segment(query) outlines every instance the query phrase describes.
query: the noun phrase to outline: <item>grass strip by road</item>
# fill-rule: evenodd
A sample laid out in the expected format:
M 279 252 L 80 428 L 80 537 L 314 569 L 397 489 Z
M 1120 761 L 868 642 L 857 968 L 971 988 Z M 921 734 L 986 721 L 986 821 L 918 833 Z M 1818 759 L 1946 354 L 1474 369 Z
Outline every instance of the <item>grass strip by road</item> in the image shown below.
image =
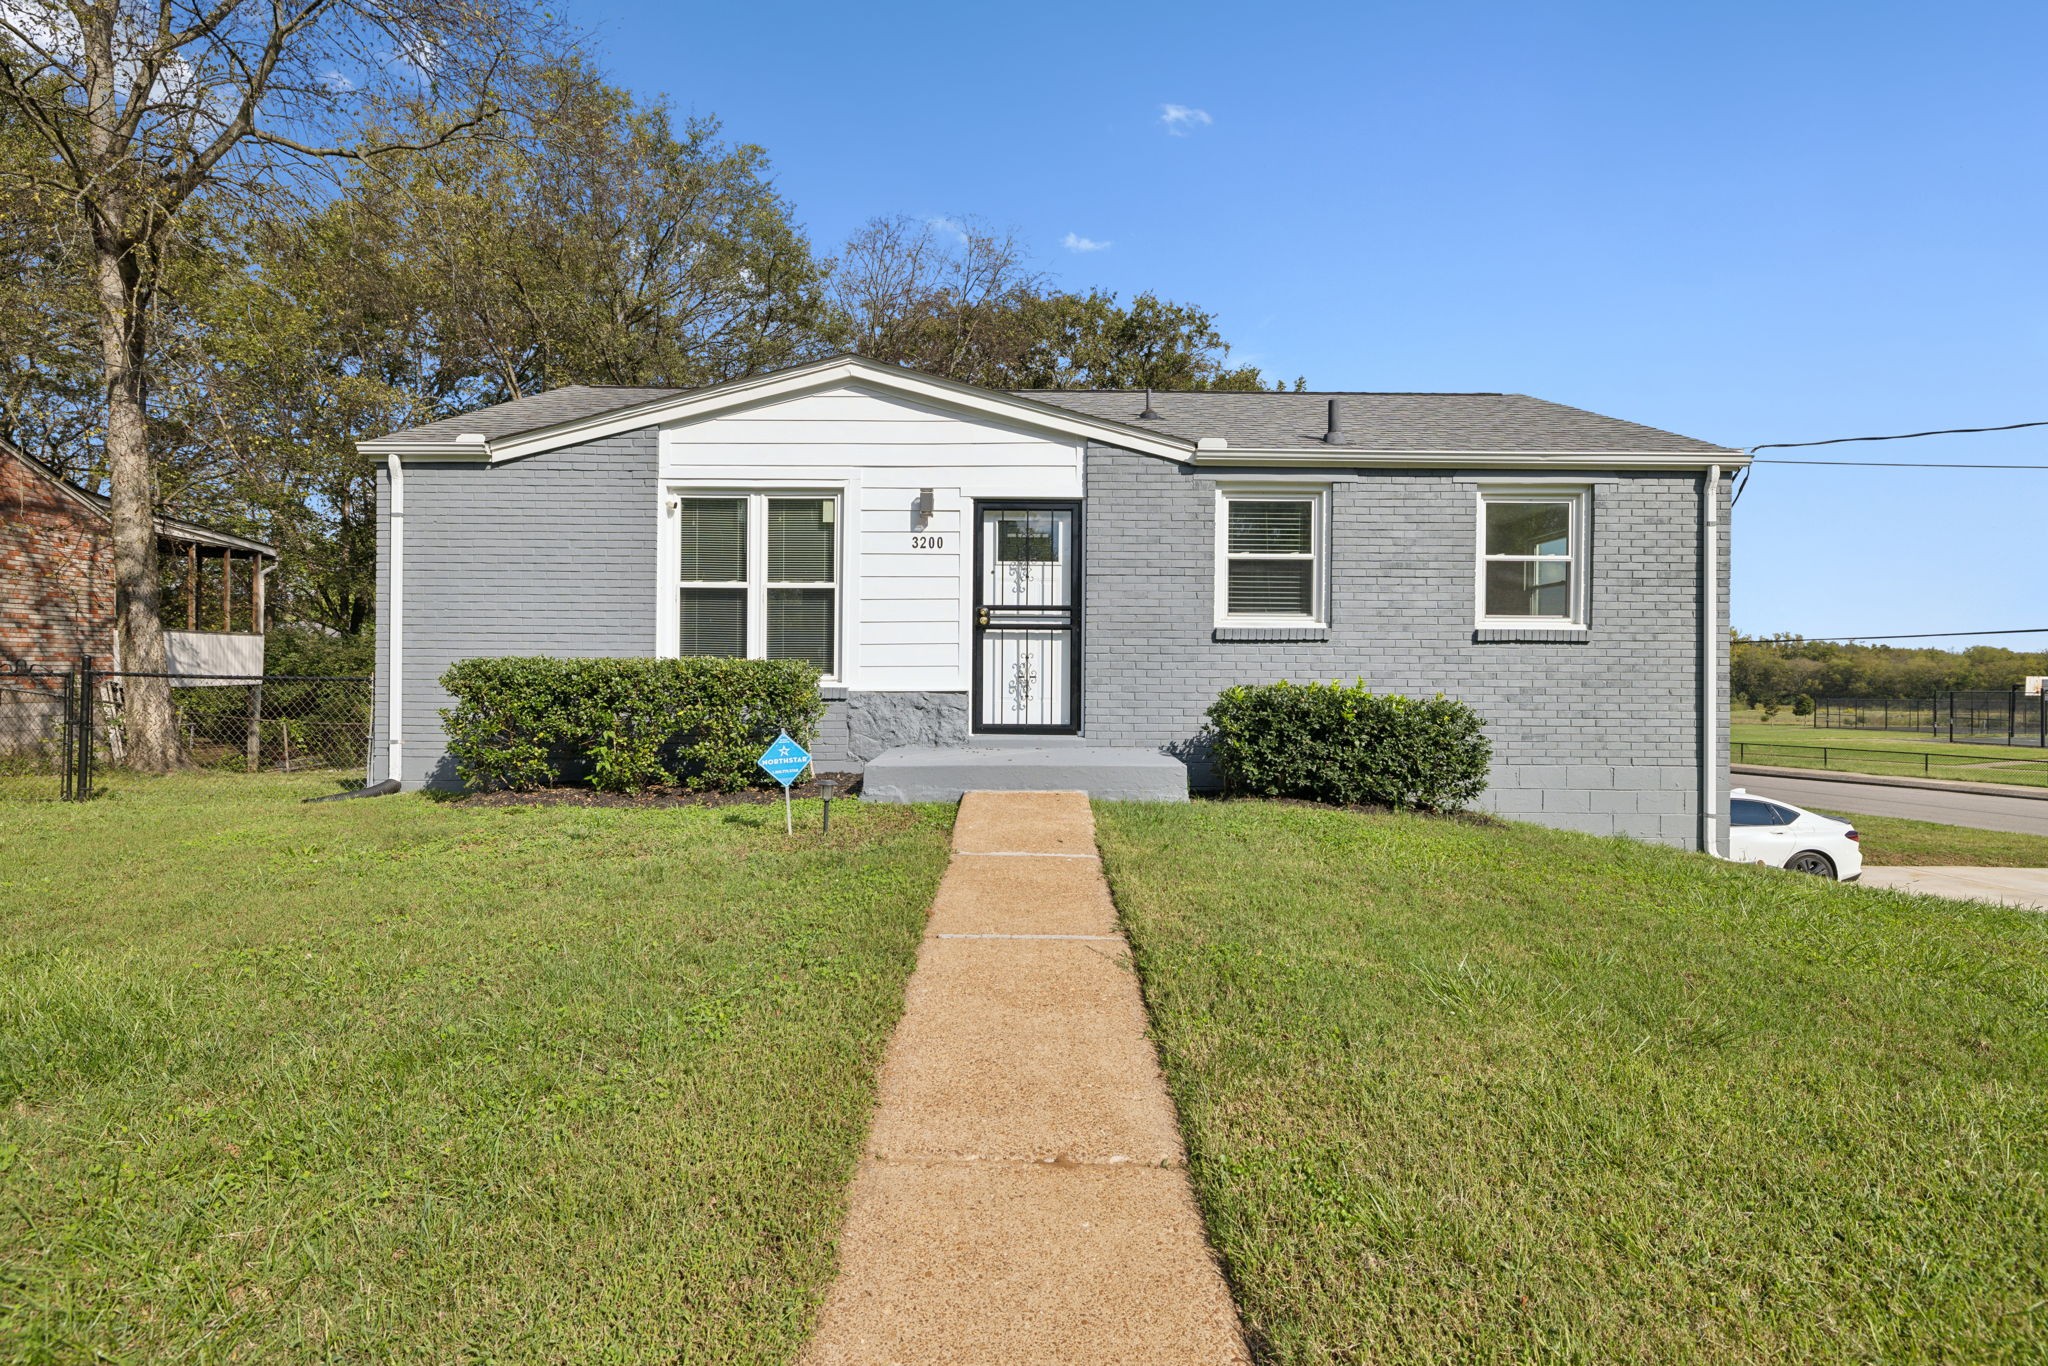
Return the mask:
M 2033 787 L 2048 786 L 2048 750 L 2031 747 L 1938 742 L 1908 734 L 1835 729 L 1826 730 L 1737 721 L 1730 728 L 1731 755 L 1734 763 L 1991 783 Z
M 812 802 L 789 840 L 779 806 L 649 811 L 464 807 L 407 796 L 303 808 L 296 800 L 333 782 L 242 776 L 126 781 L 92 804 L 13 803 L 0 815 L 0 1360 L 778 1361 L 794 1354 L 829 1278 L 844 1191 L 868 1122 L 875 1074 L 949 844 L 945 813 L 843 802 L 825 839 Z
M 1264 1357 L 1272 1362 L 1890 1360 L 2040 1361 L 2048 1351 L 2048 1034 L 2048 917 L 1857 889 L 1633 843 L 1537 829 L 1238 802 L 1097 808 L 1106 867 L 1132 940 L 1209 1228 Z
M 2048 836 L 1987 830 L 1916 820 L 1834 811 L 1821 812 L 1852 823 L 1861 835 L 1860 845 L 1866 866 L 1970 866 L 2048 868 Z

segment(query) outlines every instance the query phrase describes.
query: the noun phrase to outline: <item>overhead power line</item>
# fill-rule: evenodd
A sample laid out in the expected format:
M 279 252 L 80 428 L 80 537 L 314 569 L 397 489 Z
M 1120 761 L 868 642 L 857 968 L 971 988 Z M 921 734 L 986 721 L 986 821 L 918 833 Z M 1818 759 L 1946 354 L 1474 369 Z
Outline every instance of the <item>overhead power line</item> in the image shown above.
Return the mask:
M 1947 462 L 1900 462 L 1790 459 L 1765 457 L 1752 462 L 1758 464 L 1816 466 L 1867 467 L 1934 469 L 2048 470 L 2048 464 L 1961 463 Z
M 1944 429 L 1884 435 L 1858 436 L 1799 442 L 1766 443 L 1748 448 L 1751 452 L 1766 449 L 1801 448 L 1862 442 L 1890 441 L 1949 435 L 1989 433 L 2048 426 L 2048 419 L 1993 426 Z
M 1770 458 L 1755 459 L 1755 453 L 1761 450 L 1807 448 L 1864 442 L 1892 441 L 1951 435 L 2003 432 L 2048 426 L 2048 419 L 1993 426 L 1941 429 L 1904 433 L 1835 438 L 1802 442 L 1763 443 L 1746 449 L 1752 457 L 1752 464 L 1900 468 L 2045 470 L 2048 465 L 1930 462 L 1823 461 Z M 1738 503 L 1752 476 L 1752 469 L 1745 469 L 1731 499 L 1731 508 Z
M 1802 635 L 1791 638 L 1745 638 L 1742 643 L 1795 645 L 1813 643 L 1848 643 L 1870 641 L 2020 635 L 2027 634 L 2048 634 L 2048 627 L 2005 630 L 1934 632 L 1895 634 L 1857 635 Z

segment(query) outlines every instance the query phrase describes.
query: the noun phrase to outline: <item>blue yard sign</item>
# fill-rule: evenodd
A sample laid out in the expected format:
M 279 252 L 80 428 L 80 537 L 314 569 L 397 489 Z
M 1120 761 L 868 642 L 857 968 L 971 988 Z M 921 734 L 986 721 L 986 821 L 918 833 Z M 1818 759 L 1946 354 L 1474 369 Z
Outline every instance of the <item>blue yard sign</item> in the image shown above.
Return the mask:
M 790 786 L 810 766 L 811 756 L 807 751 L 783 731 L 759 758 L 758 765 L 785 788 L 786 831 L 793 833 L 789 793 Z

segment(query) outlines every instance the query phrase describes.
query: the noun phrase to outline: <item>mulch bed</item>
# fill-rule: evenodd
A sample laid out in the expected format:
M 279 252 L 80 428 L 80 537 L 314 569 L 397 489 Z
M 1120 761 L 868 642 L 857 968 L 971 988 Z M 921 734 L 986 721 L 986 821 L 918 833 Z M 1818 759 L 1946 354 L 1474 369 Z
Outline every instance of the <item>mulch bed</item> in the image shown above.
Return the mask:
M 711 807 L 778 803 L 783 794 L 780 787 L 752 788 L 734 792 L 697 791 L 675 788 L 657 788 L 635 793 L 613 793 L 580 786 L 561 786 L 520 792 L 508 791 L 470 794 L 459 799 L 457 804 L 494 807 L 517 806 L 572 806 L 602 808 Z M 796 799 L 815 799 L 825 796 L 819 785 L 827 780 L 835 784 L 833 797 L 858 797 L 861 789 L 861 774 L 829 771 L 793 785 L 789 792 Z

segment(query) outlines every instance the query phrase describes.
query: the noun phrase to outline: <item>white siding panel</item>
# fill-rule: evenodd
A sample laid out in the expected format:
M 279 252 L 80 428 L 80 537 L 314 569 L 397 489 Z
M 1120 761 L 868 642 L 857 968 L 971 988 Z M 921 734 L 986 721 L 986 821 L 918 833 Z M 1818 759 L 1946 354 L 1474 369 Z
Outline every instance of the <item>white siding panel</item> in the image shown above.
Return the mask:
M 1061 445 L 1034 435 L 964 422 L 892 420 L 865 422 L 799 420 L 755 421 L 713 419 L 686 430 L 685 444 L 712 446 L 774 445 L 783 446 L 807 446 L 815 443 L 818 431 L 824 428 L 856 432 L 865 444 L 877 446 L 987 446 L 1013 448 L 1020 451 Z M 702 434 L 713 420 L 721 424 L 714 437 Z M 912 457 L 922 464 L 923 456 Z
M 941 530 L 937 518 L 932 518 L 932 526 L 918 530 L 864 530 L 860 534 L 860 554 L 865 555 L 889 555 L 936 561 L 947 555 L 968 555 L 971 539 L 965 530 Z M 911 537 L 921 537 L 917 544 L 925 549 L 909 549 Z
M 956 629 L 963 610 L 957 596 L 922 598 L 897 597 L 874 594 L 862 604 L 862 619 L 871 629 L 895 622 L 950 622 Z
M 770 423 L 797 420 L 863 422 L 888 421 L 919 421 L 941 425 L 957 420 L 948 413 L 877 391 L 844 386 L 795 396 L 729 413 L 724 421 L 728 423 Z
M 965 656 L 956 639 L 941 646 L 926 644 L 886 644 L 864 645 L 865 657 L 862 664 L 867 668 L 884 668 L 892 666 L 927 669 L 954 662 L 956 656 Z
M 965 508 L 941 506 L 935 510 L 925 525 L 919 526 L 907 503 L 917 495 L 917 489 L 877 488 L 877 496 L 896 499 L 902 506 L 868 506 L 860 522 L 866 537 L 890 536 L 890 541 L 882 549 L 899 549 L 902 544 L 900 537 L 916 531 L 950 535 L 959 535 L 967 530 Z
M 868 646 L 957 643 L 959 636 L 959 624 L 956 617 L 950 615 L 942 620 L 900 620 L 878 621 L 871 618 L 864 625 L 864 644 Z
M 1082 446 L 1070 438 L 844 385 L 674 426 L 661 433 L 661 469 L 665 487 L 823 487 L 845 491 L 843 596 L 848 654 L 840 675 L 847 686 L 861 690 L 968 690 L 971 677 L 967 622 L 972 591 L 971 556 L 975 499 L 1080 497 Z M 923 489 L 932 489 L 936 506 L 923 526 L 913 521 L 912 506 Z M 912 549 L 912 534 L 944 536 L 943 550 Z
M 877 596 L 893 599 L 940 599 L 956 603 L 961 602 L 961 581 L 959 575 L 945 576 L 896 577 L 863 573 L 860 577 L 870 592 Z
M 870 579 L 894 579 L 921 582 L 942 578 L 957 583 L 964 562 L 962 556 L 952 551 L 921 552 L 898 554 L 880 553 L 863 547 L 862 575 Z

